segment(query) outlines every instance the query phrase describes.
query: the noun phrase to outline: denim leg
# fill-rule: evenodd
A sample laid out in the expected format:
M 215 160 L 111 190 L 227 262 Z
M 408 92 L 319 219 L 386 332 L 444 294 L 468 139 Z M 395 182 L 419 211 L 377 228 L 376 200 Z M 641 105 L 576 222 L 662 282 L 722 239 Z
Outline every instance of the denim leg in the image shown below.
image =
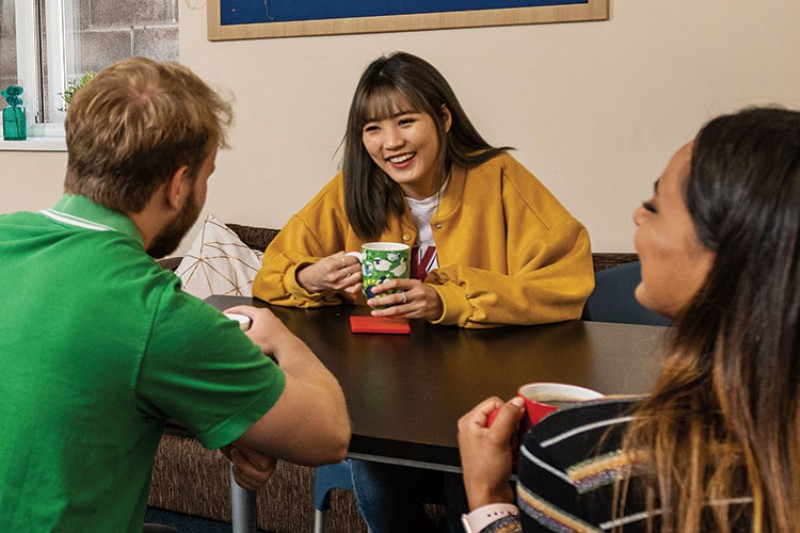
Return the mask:
M 424 511 L 422 494 L 427 483 L 425 471 L 407 467 L 355 460 L 351 461 L 355 499 L 358 510 L 373 533 L 405 533 L 414 532 L 424 533 L 437 531 L 433 522 Z

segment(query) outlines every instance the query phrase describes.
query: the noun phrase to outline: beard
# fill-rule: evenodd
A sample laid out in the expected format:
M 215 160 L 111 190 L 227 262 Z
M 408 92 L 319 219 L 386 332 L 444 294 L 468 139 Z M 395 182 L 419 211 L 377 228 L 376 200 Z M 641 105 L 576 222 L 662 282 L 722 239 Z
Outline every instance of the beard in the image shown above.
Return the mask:
M 201 206 L 196 205 L 195 198 L 194 188 L 192 188 L 186 201 L 183 207 L 175 216 L 172 222 L 158 233 L 146 251 L 152 258 L 159 259 L 175 251 L 182 240 L 194 224 L 201 211 Z

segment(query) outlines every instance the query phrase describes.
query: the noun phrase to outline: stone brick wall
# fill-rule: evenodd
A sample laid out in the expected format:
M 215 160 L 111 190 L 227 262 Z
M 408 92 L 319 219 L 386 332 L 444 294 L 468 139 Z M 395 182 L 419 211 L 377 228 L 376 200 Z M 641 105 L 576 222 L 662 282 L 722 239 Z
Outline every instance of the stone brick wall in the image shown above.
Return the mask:
M 0 0 L 0 90 L 11 84 L 16 84 L 17 77 L 16 54 L 16 35 L 14 29 L 15 13 L 14 4 L 14 0 Z M 5 103 L 0 100 L 0 107 L 5 107 Z
M 75 72 L 67 74 L 70 78 L 88 70 L 97 71 L 110 64 L 130 56 L 140 55 L 160 60 L 178 60 L 178 0 L 148 0 L 144 2 L 128 0 L 73 0 L 79 7 L 80 47 L 79 52 L 80 64 Z

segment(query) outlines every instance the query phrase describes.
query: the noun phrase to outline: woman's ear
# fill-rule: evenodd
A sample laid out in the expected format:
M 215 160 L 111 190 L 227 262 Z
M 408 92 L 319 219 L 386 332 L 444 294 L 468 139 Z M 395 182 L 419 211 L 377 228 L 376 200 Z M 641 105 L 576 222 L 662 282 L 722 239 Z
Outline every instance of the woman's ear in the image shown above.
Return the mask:
M 446 104 L 441 104 L 441 111 L 443 119 L 444 125 L 444 129 L 447 134 L 452 126 L 452 115 L 448 108 Z

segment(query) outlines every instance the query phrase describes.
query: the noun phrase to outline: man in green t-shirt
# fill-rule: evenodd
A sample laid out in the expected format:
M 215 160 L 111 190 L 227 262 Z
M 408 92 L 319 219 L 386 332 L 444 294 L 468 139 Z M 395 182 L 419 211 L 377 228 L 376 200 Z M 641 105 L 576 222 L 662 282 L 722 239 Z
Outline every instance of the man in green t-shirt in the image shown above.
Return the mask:
M 75 95 L 66 118 L 68 162 L 64 196 L 51 209 L 0 216 L 0 433 L 0 531 L 141 531 L 149 488 L 150 471 L 165 420 L 180 420 L 208 449 L 225 448 L 235 464 L 236 479 L 245 487 L 262 484 L 276 458 L 311 465 L 340 461 L 346 452 L 351 430 L 340 385 L 306 346 L 267 310 L 241 306 L 232 311 L 248 316 L 253 323 L 246 333 L 220 312 L 180 290 L 180 280 L 153 260 L 174 250 L 203 207 L 218 148 L 225 146 L 225 131 L 231 119 L 230 105 L 184 66 L 135 58 L 108 67 Z

